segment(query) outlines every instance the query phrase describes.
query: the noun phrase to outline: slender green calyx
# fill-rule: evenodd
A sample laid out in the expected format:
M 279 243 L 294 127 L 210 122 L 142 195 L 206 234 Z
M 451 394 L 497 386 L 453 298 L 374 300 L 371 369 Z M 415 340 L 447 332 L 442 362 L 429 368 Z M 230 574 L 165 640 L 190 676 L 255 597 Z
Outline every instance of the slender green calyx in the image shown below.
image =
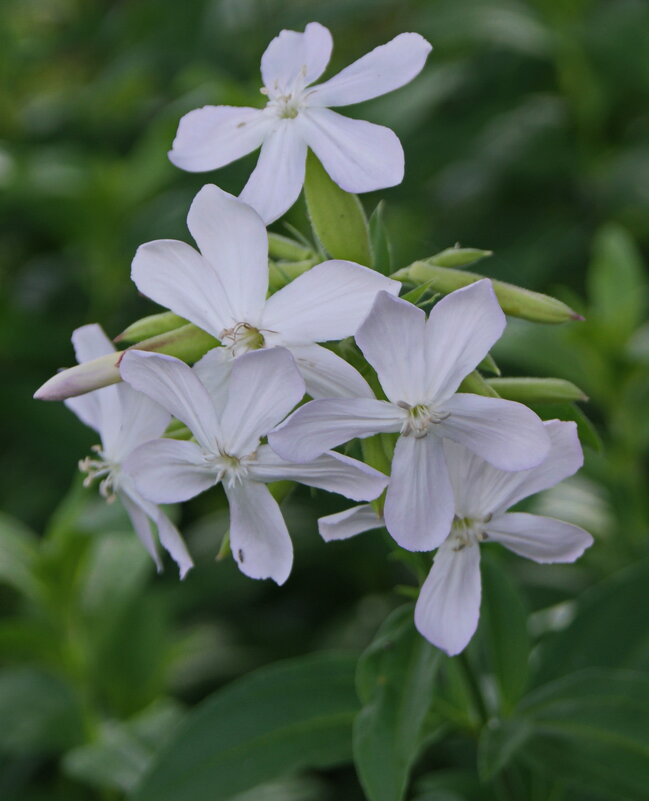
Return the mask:
M 491 397 L 501 397 L 496 388 L 492 386 L 491 381 L 487 381 L 476 369 L 463 379 L 458 389 L 459 392 L 469 393 Z
M 427 263 L 441 267 L 452 268 L 462 268 L 493 255 L 493 251 L 471 248 L 452 247 L 444 250 L 424 260 Z
M 557 378 L 540 378 L 524 377 L 522 378 L 491 378 L 486 380 L 487 385 L 497 392 L 499 396 L 509 400 L 525 403 L 544 402 L 549 403 L 563 401 L 588 401 L 588 396 L 572 382 Z
M 172 331 L 188 324 L 188 321 L 172 312 L 164 312 L 147 316 L 136 321 L 130 325 L 112 340 L 117 343 L 123 342 L 129 344 L 138 343 L 146 339 Z

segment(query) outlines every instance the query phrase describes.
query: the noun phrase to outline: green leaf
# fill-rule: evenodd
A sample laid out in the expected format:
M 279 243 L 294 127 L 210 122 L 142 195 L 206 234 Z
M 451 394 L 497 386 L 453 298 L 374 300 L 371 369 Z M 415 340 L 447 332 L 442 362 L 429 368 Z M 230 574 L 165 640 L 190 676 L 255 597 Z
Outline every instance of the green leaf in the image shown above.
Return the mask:
M 315 235 L 329 255 L 333 258 L 350 260 L 366 266 L 372 263 L 371 250 L 368 225 L 363 208 L 357 196 L 343 191 L 330 178 L 314 154 L 308 153 L 304 191 L 310 220 Z
M 506 720 L 493 719 L 481 730 L 478 751 L 478 770 L 481 778 L 485 783 L 489 782 L 505 768 L 527 742 L 533 731 L 533 726 L 528 720 L 519 718 L 513 718 Z
M 482 259 L 493 255 L 493 251 L 469 248 L 452 247 L 444 250 L 425 260 L 429 263 L 437 266 L 462 269 Z
M 411 768 L 424 741 L 426 731 L 425 724 L 433 699 L 435 678 L 441 653 L 427 642 L 414 628 L 412 604 L 408 604 L 396 610 L 384 623 L 375 639 L 359 661 L 357 680 L 359 694 L 364 704 L 354 723 L 354 757 L 360 780 L 370 801 L 399 801 L 404 797 Z
M 353 679 L 355 660 L 352 656 L 320 653 L 307 657 L 273 664 L 247 675 L 212 695 L 194 709 L 186 722 L 156 761 L 135 793 L 134 801 L 175 801 L 186 798 L 195 801 L 221 801 L 288 772 L 310 767 L 322 768 L 351 760 L 351 725 L 358 708 Z
M 372 265 L 374 269 L 385 275 L 389 275 L 391 271 L 392 261 L 391 248 L 384 220 L 384 212 L 385 206 L 384 201 L 380 201 L 371 216 L 369 222 L 369 230 L 372 254 Z
M 39 582 L 34 573 L 38 556 L 38 542 L 36 536 L 20 522 L 4 514 L 0 514 L 0 583 L 5 583 L 28 597 L 33 598 L 38 597 L 40 590 Z
M 559 378 L 507 377 L 509 378 L 491 378 L 486 380 L 498 393 L 503 398 L 523 403 L 543 402 L 584 401 L 589 400 L 584 392 L 572 382 Z

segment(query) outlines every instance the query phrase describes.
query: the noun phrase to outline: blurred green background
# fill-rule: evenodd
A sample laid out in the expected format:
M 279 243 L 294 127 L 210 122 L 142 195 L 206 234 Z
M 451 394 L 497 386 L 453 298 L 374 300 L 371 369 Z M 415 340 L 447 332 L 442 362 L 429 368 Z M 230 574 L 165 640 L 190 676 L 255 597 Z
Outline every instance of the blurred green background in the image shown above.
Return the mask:
M 256 155 L 211 174 L 182 174 L 166 158 L 180 115 L 203 104 L 261 105 L 259 58 L 276 32 L 317 20 L 331 28 L 336 46 L 328 75 L 402 31 L 419 31 L 435 46 L 426 69 L 410 86 L 346 113 L 391 126 L 404 142 L 407 175 L 401 187 L 362 198 L 369 212 L 383 196 L 396 269 L 456 243 L 496 251 L 481 267 L 487 275 L 555 294 L 588 316 L 588 322 L 570 328 L 515 324 L 495 355 L 507 373 L 570 377 L 586 391 L 604 449 L 589 452 L 587 470 L 537 503 L 543 511 L 583 524 L 599 542 L 577 567 L 543 568 L 502 556 L 523 588 L 535 638 L 550 626 L 548 610 L 636 561 L 647 579 L 649 396 L 646 258 L 649 242 L 649 5 L 645 0 L 187 0 L 3 0 L 0 33 L 0 358 L 3 364 L 0 555 L 0 718 L 0 797 L 9 800 L 116 798 L 135 784 L 162 735 L 189 706 L 222 683 L 263 663 L 331 646 L 359 650 L 398 601 L 392 587 L 410 580 L 380 533 L 326 548 L 316 537 L 315 517 L 345 507 L 339 498 L 299 490 L 286 505 L 297 551 L 294 574 L 283 589 L 242 578 L 231 562 L 213 563 L 227 522 L 222 497 L 201 497 L 184 508 L 181 523 L 199 567 L 179 586 L 173 566 L 156 578 L 119 512 L 80 490 L 75 464 L 97 439 L 60 404 L 36 403 L 30 395 L 58 367 L 73 363 L 69 333 L 81 324 L 100 321 L 111 337 L 155 307 L 137 294 L 128 273 L 136 245 L 155 238 L 188 238 L 184 219 L 192 197 L 207 180 L 237 194 L 256 159 Z M 350 767 L 269 789 L 278 801 L 363 797 Z M 91 749 L 126 736 L 134 763 L 125 765 Z M 649 661 L 649 642 L 640 625 L 630 621 L 629 651 Z M 308 233 L 302 199 L 286 219 Z M 462 758 L 451 749 L 439 758 L 442 767 Z M 621 645 L 613 666 L 630 664 Z M 132 716 L 148 714 L 138 730 Z M 605 658 L 589 652 L 587 665 Z

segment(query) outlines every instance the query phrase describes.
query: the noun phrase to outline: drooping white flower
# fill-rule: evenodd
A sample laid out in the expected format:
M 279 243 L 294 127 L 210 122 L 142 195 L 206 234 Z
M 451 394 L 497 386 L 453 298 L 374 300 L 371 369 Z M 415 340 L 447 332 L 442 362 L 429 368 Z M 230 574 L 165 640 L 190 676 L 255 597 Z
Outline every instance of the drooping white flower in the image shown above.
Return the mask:
M 291 350 L 305 379 L 308 391 L 313 397 L 352 396 L 372 397 L 372 392 L 363 378 L 345 361 L 329 350 L 314 343 L 340 339 L 354 334 L 368 312 L 379 290 L 397 295 L 401 284 L 367 268 L 348 261 L 332 260 L 317 265 L 291 282 L 267 300 L 268 281 L 267 234 L 264 223 L 251 207 L 212 185 L 206 185 L 197 194 L 190 208 L 187 221 L 190 232 L 200 248 L 200 254 L 184 241 L 160 240 L 141 245 L 133 261 L 132 279 L 143 294 L 187 319 L 220 340 L 224 348 L 221 357 L 236 355 L 264 347 L 283 346 Z
M 132 476 L 124 464 L 132 451 L 144 443 L 162 436 L 170 420 L 169 413 L 149 398 L 125 384 L 105 387 L 65 401 L 66 405 L 87 425 L 99 433 L 101 443 L 94 447 L 95 455 L 79 462 L 80 469 L 88 474 L 83 484 L 88 486 L 96 479 L 100 480 L 100 493 L 109 501 L 118 498 L 124 507 L 140 540 L 154 560 L 159 570 L 162 566 L 151 528 L 151 521 L 157 528 L 159 541 L 176 562 L 182 578 L 193 564 L 181 535 L 165 514 L 153 503 L 143 497 L 136 488 Z M 85 325 L 73 332 L 72 339 L 78 362 L 82 363 L 115 351 L 114 347 L 99 325 Z
M 270 446 L 285 458 L 296 461 L 307 460 L 354 437 L 365 437 L 381 432 L 400 432 L 392 463 L 392 475 L 385 499 L 384 516 L 387 530 L 402 547 L 411 550 L 431 550 L 440 545 L 448 533 L 454 514 L 453 498 L 442 440 L 452 438 L 502 470 L 522 470 L 538 465 L 547 455 L 550 441 L 539 418 L 524 405 L 498 398 L 456 392 L 463 378 L 479 364 L 502 333 L 506 322 L 489 281 L 485 279 L 450 294 L 436 304 L 427 322 L 425 313 L 412 304 L 381 291 L 370 313 L 355 337 L 368 362 L 375 368 L 388 401 L 366 398 L 320 399 L 302 406 L 269 436 Z
M 361 193 L 397 185 L 403 180 L 404 157 L 399 138 L 386 127 L 342 116 L 328 108 L 354 104 L 388 93 L 410 82 L 423 68 L 432 46 L 417 33 L 404 33 L 367 54 L 321 85 L 312 85 L 323 73 L 330 59 L 333 43 L 329 30 L 316 22 L 307 25 L 303 33 L 284 30 L 271 42 L 262 57 L 261 70 L 264 86 L 261 91 L 268 97 L 266 108 L 207 106 L 190 112 L 181 119 L 169 158 L 177 166 L 187 171 L 198 172 L 219 168 L 261 147 L 261 153 L 256 166 L 241 194 L 241 199 L 253 206 L 267 223 L 274 221 L 292 206 L 299 194 L 304 181 L 307 148 L 311 148 L 334 181 L 346 192 Z
M 127 351 L 120 366 L 124 380 L 158 402 L 193 431 L 196 442 L 159 440 L 145 444 L 131 455 L 128 465 L 142 494 L 156 504 L 185 501 L 222 481 L 230 506 L 230 541 L 234 557 L 243 573 L 253 578 L 272 578 L 280 585 L 288 577 L 292 563 L 292 544 L 278 504 L 264 484 L 280 480 L 289 480 L 340 493 L 355 500 L 368 500 L 378 496 L 387 483 L 387 477 L 362 463 L 336 453 L 323 453 L 305 465 L 286 462 L 260 441 L 300 400 L 304 393 L 304 382 L 289 351 L 283 348 L 272 348 L 248 353 L 233 361 L 222 362 L 218 348 L 209 352 L 193 369 L 173 357 L 138 351 Z

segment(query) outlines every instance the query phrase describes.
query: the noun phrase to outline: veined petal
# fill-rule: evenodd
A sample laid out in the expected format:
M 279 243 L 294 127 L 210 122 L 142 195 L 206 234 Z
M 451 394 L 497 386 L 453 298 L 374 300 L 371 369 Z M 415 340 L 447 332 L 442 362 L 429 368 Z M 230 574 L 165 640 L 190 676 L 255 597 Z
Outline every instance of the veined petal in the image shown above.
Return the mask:
M 296 120 L 303 138 L 316 155 L 333 181 L 348 193 L 361 193 L 394 186 L 402 182 L 404 174 L 404 155 L 402 146 L 396 134 L 389 128 L 362 120 L 351 119 L 326 108 L 307 108 L 300 113 Z
M 440 300 L 431 311 L 426 327 L 425 344 L 427 399 L 441 401 L 450 397 L 457 389 L 463 378 L 479 364 L 502 334 L 506 324 L 506 319 L 495 296 L 491 283 L 487 278 L 453 292 Z
M 230 542 L 233 555 L 241 571 L 247 576 L 257 579 L 271 578 L 279 585 L 283 584 L 289 576 L 293 559 L 293 550 L 288 531 L 279 507 L 266 486 L 252 481 L 244 481 L 233 486 L 225 486 L 230 506 Z
M 176 166 L 189 172 L 200 172 L 216 169 L 237 160 L 258 148 L 261 144 L 272 123 L 272 119 L 260 109 L 245 107 L 219 106 L 205 106 L 189 112 L 181 118 L 171 150 L 168 154 L 170 161 Z
M 451 656 L 458 654 L 466 647 L 475 632 L 478 623 L 481 597 L 480 559 L 479 548 L 476 544 L 455 551 L 448 541 L 438 549 L 431 571 L 421 589 L 415 610 L 415 624 L 420 633 L 430 642 Z
M 383 432 L 396 432 L 400 430 L 404 419 L 400 409 L 389 403 L 375 399 L 357 398 L 325 399 L 312 401 L 297 409 L 287 420 L 268 435 L 268 441 L 272 449 L 286 460 L 297 462 L 310 462 L 326 451 L 356 437 L 362 438 Z
M 310 104 L 322 106 L 344 106 L 364 101 L 390 92 L 410 82 L 422 70 L 432 46 L 423 37 L 416 33 L 404 33 L 397 36 L 389 42 L 374 49 L 319 86 L 315 87 L 309 99 Z
M 325 516 L 318 519 L 318 527 L 320 535 L 327 542 L 347 539 L 364 532 L 382 527 L 384 523 L 370 504 L 362 504 L 331 515 Z
M 255 480 L 267 483 L 279 480 L 296 481 L 306 485 L 341 494 L 354 500 L 372 500 L 382 492 L 389 480 L 387 476 L 359 461 L 334 452 L 328 452 L 307 463 L 298 463 L 288 462 L 279 456 L 268 446 L 260 446 L 257 459 L 250 467 L 250 474 Z
M 229 300 L 229 307 L 238 322 L 248 322 L 254 324 L 258 321 L 265 302 L 268 285 L 268 239 L 265 225 L 257 213 L 249 205 L 209 183 L 201 189 L 192 202 L 187 219 L 188 227 L 202 254 L 217 274 Z
M 436 425 L 439 434 L 462 444 L 499 469 L 509 471 L 524 470 L 539 465 L 547 456 L 550 446 L 550 440 L 541 421 L 535 413 L 522 404 L 497 398 L 460 393 L 448 399 L 440 410 L 449 413 L 449 417 Z
M 245 456 L 256 449 L 262 436 L 266 436 L 271 429 L 289 413 L 305 394 L 304 382 L 289 351 L 284 348 L 271 348 L 248 352 L 237 358 L 233 363 L 228 389 L 228 397 L 221 419 L 224 447 L 230 455 Z
M 181 534 L 169 519 L 162 511 L 158 510 L 158 514 L 156 520 L 160 542 L 178 566 L 181 580 L 183 579 L 188 571 L 193 567 L 193 561 L 188 551 Z
M 277 333 L 277 338 L 283 344 L 306 344 L 331 340 L 337 340 L 353 335 L 369 312 L 378 293 L 383 290 L 393 295 L 399 294 L 400 284 L 366 267 L 345 260 L 331 260 L 319 264 L 299 276 L 276 293 L 268 300 L 263 316 L 263 327 Z
M 284 214 L 296 201 L 304 182 L 307 147 L 293 119 L 285 119 L 280 121 L 264 141 L 257 164 L 240 195 L 240 199 L 254 208 L 266 224 L 270 224 Z
M 555 519 L 527 513 L 506 513 L 492 519 L 485 528 L 490 539 L 500 543 L 517 554 L 540 563 L 573 562 L 594 542 L 592 536 L 580 527 Z
M 357 332 L 355 338 L 366 359 L 375 369 L 386 396 L 394 403 L 404 401 L 412 405 L 425 401 L 425 382 L 424 342 L 426 319 L 424 311 L 406 301 L 392 296 L 384 292 L 379 292 L 369 314 Z
M 158 403 L 153 400 L 126 383 L 122 383 L 110 388 L 115 390 L 118 396 L 121 419 L 121 425 L 109 449 L 109 454 L 112 461 L 121 462 L 132 450 L 144 443 L 162 436 L 170 420 L 170 413 Z
M 392 463 L 392 477 L 387 491 L 384 510 L 385 525 L 391 535 L 400 546 L 410 551 L 429 551 L 439 546 L 446 538 L 450 532 L 454 514 L 453 494 L 448 475 L 442 442 L 435 436 L 430 434 L 424 437 L 402 436 L 397 441 Z
M 216 347 L 209 351 L 198 361 L 193 365 L 192 370 L 206 389 L 214 406 L 217 416 L 220 419 L 227 400 L 228 385 L 234 360 L 226 347 Z
M 155 563 L 158 572 L 162 571 L 162 564 L 156 543 L 151 528 L 151 523 L 149 518 L 140 505 L 133 500 L 126 492 L 118 492 L 119 498 L 129 517 L 134 530 L 140 541 Z
M 99 324 L 88 324 L 74 330 L 71 338 L 78 364 L 95 359 L 115 351 L 115 346 L 107 336 Z
M 312 345 L 290 346 L 291 352 L 305 381 L 307 393 L 314 399 L 342 397 L 359 397 L 374 398 L 373 392 L 361 374 L 347 362 L 335 353 L 317 344 Z
M 140 292 L 157 303 L 173 311 L 218 338 L 224 329 L 239 321 L 234 318 L 224 286 L 212 265 L 188 244 L 174 240 L 160 240 L 140 245 L 132 263 L 131 277 Z
M 176 358 L 151 352 L 128 350 L 120 362 L 120 371 L 123 379 L 133 387 L 161 405 L 170 413 L 184 423 L 192 432 L 201 445 L 209 451 L 213 451 L 221 436 L 220 429 L 213 404 L 205 388 L 189 366 Z
M 271 96 L 285 94 L 301 89 L 319 78 L 324 71 L 329 61 L 333 45 L 331 34 L 327 28 L 315 21 L 307 25 L 303 33 L 284 29 L 271 41 L 262 57 L 261 64 L 262 79 Z

